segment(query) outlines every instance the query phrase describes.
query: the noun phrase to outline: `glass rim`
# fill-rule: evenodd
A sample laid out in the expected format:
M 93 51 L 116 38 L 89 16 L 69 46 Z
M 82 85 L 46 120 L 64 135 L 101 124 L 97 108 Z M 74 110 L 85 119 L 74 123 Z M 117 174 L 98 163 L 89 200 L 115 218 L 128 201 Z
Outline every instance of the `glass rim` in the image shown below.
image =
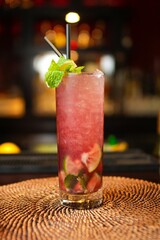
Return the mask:
M 88 72 L 74 73 L 68 73 L 65 75 L 63 76 L 65 77 L 72 76 L 85 75 L 90 75 L 88 76 L 93 75 L 97 76 L 97 74 L 95 74 L 96 70 L 93 72 Z M 103 72 L 99 70 L 101 72 L 101 76 L 104 76 L 104 73 Z

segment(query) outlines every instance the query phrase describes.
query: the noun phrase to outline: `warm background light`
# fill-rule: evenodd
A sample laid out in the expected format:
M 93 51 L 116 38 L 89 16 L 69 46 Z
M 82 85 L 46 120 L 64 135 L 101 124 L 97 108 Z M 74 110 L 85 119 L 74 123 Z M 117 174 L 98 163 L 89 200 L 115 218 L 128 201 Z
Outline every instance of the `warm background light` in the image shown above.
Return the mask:
M 115 60 L 113 56 L 108 54 L 104 55 L 100 58 L 100 67 L 105 74 L 109 76 L 113 75 L 115 71 Z
M 79 21 L 80 19 L 80 17 L 78 13 L 74 12 L 70 12 L 66 14 L 65 18 L 66 22 L 71 23 L 75 23 Z

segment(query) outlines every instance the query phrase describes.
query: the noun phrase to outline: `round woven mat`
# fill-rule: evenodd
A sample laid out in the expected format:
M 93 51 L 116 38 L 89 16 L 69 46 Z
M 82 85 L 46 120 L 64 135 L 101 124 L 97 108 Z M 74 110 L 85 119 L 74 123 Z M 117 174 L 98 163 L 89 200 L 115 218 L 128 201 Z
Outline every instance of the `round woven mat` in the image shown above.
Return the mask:
M 146 181 L 119 177 L 104 177 L 103 182 L 104 203 L 101 207 L 89 210 L 76 210 L 61 206 L 58 197 L 58 182 L 57 178 L 48 178 L 29 180 L 18 183 L 7 185 L 0 187 L 0 239 L 3 240 L 74 240 L 108 240 L 115 239 L 136 240 L 140 239 L 144 240 L 151 239 L 160 240 L 160 185 Z

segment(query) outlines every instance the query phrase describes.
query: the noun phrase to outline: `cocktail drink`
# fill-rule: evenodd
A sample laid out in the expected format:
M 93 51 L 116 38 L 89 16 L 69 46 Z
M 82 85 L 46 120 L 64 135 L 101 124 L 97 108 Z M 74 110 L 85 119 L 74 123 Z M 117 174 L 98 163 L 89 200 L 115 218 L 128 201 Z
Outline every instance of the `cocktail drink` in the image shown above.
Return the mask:
M 97 70 L 93 73 L 82 73 L 78 74 L 74 73 L 68 74 L 64 76 L 62 81 L 56 89 L 56 111 L 57 133 L 58 157 L 59 171 L 58 169 L 60 194 L 61 203 L 64 205 L 81 209 L 85 209 L 100 206 L 102 203 L 102 157 L 103 137 L 104 115 L 104 76 L 102 72 Z
M 48 87 L 52 88 L 56 88 L 56 109 L 58 157 L 58 162 L 59 168 L 58 173 L 59 177 L 60 199 L 63 205 L 80 209 L 84 209 L 101 206 L 102 202 L 102 158 L 103 136 L 104 114 L 104 75 L 101 71 L 97 70 L 93 73 L 82 73 L 83 66 L 77 66 L 75 62 L 71 60 L 68 53 L 66 58 L 57 50 L 55 51 L 59 57 L 58 61 L 56 63 L 53 59 L 45 75 L 45 81 Z M 67 41 L 69 44 L 69 36 Z M 55 46 L 52 48 L 55 50 Z

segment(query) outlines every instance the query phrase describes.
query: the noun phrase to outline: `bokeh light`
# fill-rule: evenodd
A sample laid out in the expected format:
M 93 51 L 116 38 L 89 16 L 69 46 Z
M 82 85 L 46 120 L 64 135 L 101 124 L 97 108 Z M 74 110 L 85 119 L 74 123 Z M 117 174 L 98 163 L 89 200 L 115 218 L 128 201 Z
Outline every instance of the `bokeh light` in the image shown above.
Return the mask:
M 79 14 L 75 12 L 70 12 L 66 14 L 65 18 L 66 22 L 70 23 L 74 23 L 79 22 L 80 18 Z

